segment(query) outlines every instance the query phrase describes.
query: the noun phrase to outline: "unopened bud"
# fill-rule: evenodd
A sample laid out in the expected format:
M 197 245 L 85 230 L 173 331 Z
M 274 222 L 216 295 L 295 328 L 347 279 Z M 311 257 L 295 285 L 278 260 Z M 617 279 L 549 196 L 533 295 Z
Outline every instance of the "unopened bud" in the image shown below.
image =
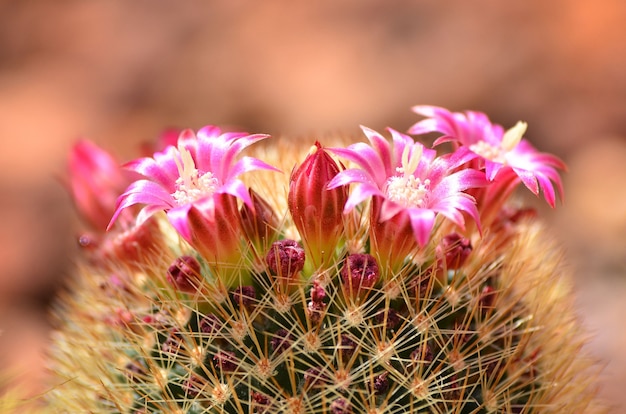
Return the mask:
M 327 188 L 328 183 L 341 171 L 340 167 L 317 141 L 311 151 L 302 164 L 293 171 L 290 180 L 288 199 L 288 206 L 296 227 L 300 233 L 307 257 L 315 268 L 328 264 L 333 260 L 335 248 L 343 231 L 343 209 L 348 197 L 347 187 L 343 186 L 332 189 Z
M 276 230 L 279 224 L 278 217 L 269 203 L 253 190 L 249 189 L 250 198 L 252 202 L 254 209 L 244 203 L 240 210 L 242 228 L 246 236 L 256 250 L 261 253 L 271 243 L 276 236 Z

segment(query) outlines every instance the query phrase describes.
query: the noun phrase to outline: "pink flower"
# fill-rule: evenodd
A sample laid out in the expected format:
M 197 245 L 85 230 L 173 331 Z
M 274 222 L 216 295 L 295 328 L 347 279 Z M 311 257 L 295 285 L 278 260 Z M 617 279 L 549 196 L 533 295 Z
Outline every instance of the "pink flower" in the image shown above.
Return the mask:
M 241 151 L 253 143 L 269 137 L 261 134 L 249 135 L 242 133 L 221 133 L 220 129 L 214 126 L 206 126 L 198 131 L 197 136 L 190 130 L 181 131 L 178 141 L 178 147 L 169 146 L 162 152 L 155 153 L 153 158 L 146 157 L 129 162 L 125 167 L 140 174 L 146 178 L 133 182 L 119 198 L 115 213 L 109 224 L 110 228 L 120 213 L 127 207 L 137 204 L 145 204 L 138 217 L 138 222 L 142 222 L 156 212 L 165 211 L 171 223 L 185 239 L 191 240 L 190 228 L 188 224 L 188 212 L 194 206 L 204 213 L 215 208 L 220 199 L 218 195 L 229 195 L 241 199 L 249 207 L 254 209 L 253 202 L 245 185 L 237 177 L 243 173 L 259 169 L 276 170 L 275 168 L 255 158 L 247 157 L 236 158 Z
M 461 165 L 467 162 L 468 157 L 458 153 L 436 157 L 436 151 L 428 149 L 408 136 L 389 128 L 393 139 L 393 146 L 378 133 L 370 129 L 362 127 L 371 144 L 357 143 L 344 148 L 330 149 L 334 153 L 351 161 L 361 167 L 341 171 L 329 184 L 329 189 L 349 184 L 356 184 L 345 205 L 344 212 L 348 212 L 363 201 L 370 197 L 380 198 L 381 202 L 375 202 L 373 210 L 377 210 L 373 216 L 379 222 L 384 222 L 396 217 L 399 223 L 408 219 L 415 240 L 422 246 L 427 244 L 438 214 L 442 215 L 463 228 L 464 224 L 463 212 L 468 214 L 476 221 L 479 220 L 474 198 L 465 193 L 466 189 L 484 185 L 484 173 L 471 169 L 456 170 Z M 372 223 L 373 228 L 378 223 Z
M 228 286 L 245 281 L 250 275 L 239 272 L 234 264 L 241 260 L 243 233 L 237 201 L 239 197 L 248 208 L 254 210 L 254 203 L 244 183 L 236 177 L 246 172 L 262 169 L 277 170 L 258 159 L 247 157 L 236 158 L 240 152 L 250 145 L 268 137 L 264 135 L 249 135 L 242 133 L 222 133 L 218 127 L 208 126 L 199 130 L 196 136 L 191 130 L 181 131 L 177 147 L 169 146 L 162 152 L 155 153 L 153 158 L 142 158 L 126 164 L 127 168 L 140 174 L 146 178 L 133 182 L 118 200 L 117 208 L 110 223 L 109 228 L 125 208 L 137 204 L 144 204 L 136 221 L 141 223 L 158 211 L 165 211 L 170 222 L 180 235 L 204 257 L 220 282 Z
M 69 184 L 73 199 L 80 214 L 97 230 L 104 231 L 114 211 L 115 202 L 118 196 L 132 180 L 131 174 L 121 169 L 118 162 L 108 153 L 90 141 L 80 140 L 72 148 L 69 156 L 68 165 L 70 179 Z
M 558 158 L 550 154 L 538 152 L 528 141 L 523 138 L 527 125 L 520 121 L 512 128 L 506 131 L 500 125 L 492 124 L 485 114 L 477 112 L 453 113 L 443 108 L 432 106 L 414 106 L 413 111 L 428 118 L 418 122 L 409 129 L 410 134 L 419 134 L 433 132 L 439 132 L 445 134 L 435 141 L 435 145 L 445 142 L 452 141 L 462 146 L 480 160 L 488 180 L 493 181 L 497 179 L 499 174 L 506 175 L 508 169 L 512 170 L 521 182 L 536 195 L 542 190 L 545 199 L 551 207 L 555 207 L 555 184 L 561 198 L 563 193 L 562 184 L 557 169 L 565 169 L 564 163 Z

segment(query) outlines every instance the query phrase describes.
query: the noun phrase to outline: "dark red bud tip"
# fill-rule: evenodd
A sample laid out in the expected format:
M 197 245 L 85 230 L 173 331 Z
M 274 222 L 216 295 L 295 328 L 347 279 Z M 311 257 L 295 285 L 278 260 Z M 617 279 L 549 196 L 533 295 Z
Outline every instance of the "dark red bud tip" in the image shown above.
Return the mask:
M 239 304 L 249 309 L 253 306 L 256 298 L 256 292 L 253 286 L 241 286 L 233 290 L 231 294 L 234 302 Z
M 205 334 L 217 334 L 222 328 L 223 325 L 220 319 L 216 316 L 212 314 L 208 314 L 200 320 L 199 327 L 201 332 Z
M 379 396 L 380 395 L 384 394 L 389 388 L 388 372 L 385 372 L 375 377 L 372 386 L 374 394 Z
M 342 357 L 344 361 L 349 360 L 353 355 L 356 350 L 357 346 L 356 342 L 349 336 L 342 334 L 340 341 L 340 348 Z
M 196 398 L 202 391 L 206 384 L 206 380 L 202 377 L 196 373 L 192 373 L 190 377 L 186 380 L 183 386 L 186 395 L 191 398 Z
M 237 360 L 233 352 L 225 351 L 219 351 L 214 355 L 213 360 L 215 367 L 219 369 L 224 372 L 232 372 L 236 370 L 237 366 Z
M 368 254 L 353 254 L 348 256 L 340 273 L 345 292 L 352 297 L 355 298 L 359 295 L 360 291 L 372 288 L 376 283 L 380 276 L 379 267 L 374 257 Z
M 201 266 L 197 259 L 191 256 L 181 256 L 175 260 L 173 264 L 168 268 L 167 275 L 167 280 L 180 291 L 191 293 L 195 293 L 201 282 Z
M 319 367 L 313 367 L 306 370 L 304 374 L 304 381 L 306 387 L 321 387 L 328 383 L 329 379 L 324 372 Z
M 181 333 L 178 329 L 174 328 L 169 333 L 167 337 L 161 345 L 162 352 L 170 354 L 177 354 L 184 340 Z
M 252 391 L 252 398 L 254 406 L 252 411 L 255 413 L 268 413 L 269 411 L 270 401 L 269 397 L 256 391 Z
M 352 408 L 350 402 L 344 398 L 340 397 L 331 402 L 330 409 L 331 414 L 352 414 Z
M 423 344 L 413 351 L 410 356 L 412 363 L 429 363 L 433 361 L 434 356 L 431 347 L 427 344 Z
M 324 287 L 316 280 L 313 285 L 313 286 L 310 291 L 311 299 L 312 302 L 319 303 L 323 302 L 323 301 L 326 297 L 326 293 Z
M 391 308 L 387 309 L 380 309 L 375 316 L 375 320 L 378 324 L 382 326 L 384 325 L 387 330 L 392 330 L 396 329 L 399 325 L 401 321 L 400 317 L 395 309 Z
M 276 354 L 280 354 L 285 351 L 289 349 L 291 345 L 291 339 L 290 335 L 288 331 L 284 329 L 278 329 L 271 340 L 271 345 L 272 349 Z
M 463 266 L 472 251 L 472 246 L 470 241 L 457 233 L 452 233 L 445 236 L 437 248 L 437 252 L 441 266 L 445 265 L 445 269 L 450 270 L 458 269 Z
M 303 269 L 305 260 L 305 251 L 295 240 L 281 240 L 273 243 L 266 257 L 266 261 L 268 268 L 272 274 L 282 278 L 290 279 Z
M 493 309 L 495 304 L 497 293 L 495 289 L 492 286 L 486 285 L 482 290 L 479 297 L 479 304 L 483 313 L 485 313 Z
M 314 324 L 318 324 L 321 320 L 327 305 L 323 302 L 326 297 L 326 293 L 324 287 L 316 280 L 313 286 L 310 291 L 311 301 L 308 302 L 306 311 L 310 321 Z

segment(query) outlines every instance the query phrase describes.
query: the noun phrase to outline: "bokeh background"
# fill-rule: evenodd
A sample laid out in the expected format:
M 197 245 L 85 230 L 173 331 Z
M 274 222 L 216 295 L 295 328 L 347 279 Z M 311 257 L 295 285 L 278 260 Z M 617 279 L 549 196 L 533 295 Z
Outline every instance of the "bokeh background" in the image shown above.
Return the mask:
M 50 331 L 45 312 L 56 290 L 71 271 L 78 227 L 64 185 L 66 152 L 77 138 L 88 137 L 128 161 L 141 143 L 155 138 L 166 126 L 197 128 L 210 123 L 301 139 L 338 132 L 358 134 L 359 123 L 379 130 L 387 125 L 403 131 L 418 119 L 409 109 L 414 104 L 436 104 L 456 110 L 473 109 L 487 112 L 493 120 L 508 127 L 520 119 L 530 122 L 527 137 L 542 150 L 556 153 L 570 165 L 565 177 L 566 204 L 544 214 L 553 235 L 563 244 L 574 279 L 577 313 L 593 337 L 588 350 L 605 365 L 601 394 L 615 406 L 615 413 L 626 412 L 626 272 L 626 2 L 622 0 L 428 1 L 381 0 L 255 1 L 231 0 L 221 2 L 148 0 L 121 1 L 45 0 L 4 0 L 0 2 L 0 330 L 0 368 L 13 367 L 20 375 L 21 386 L 33 395 L 45 389 L 44 352 Z

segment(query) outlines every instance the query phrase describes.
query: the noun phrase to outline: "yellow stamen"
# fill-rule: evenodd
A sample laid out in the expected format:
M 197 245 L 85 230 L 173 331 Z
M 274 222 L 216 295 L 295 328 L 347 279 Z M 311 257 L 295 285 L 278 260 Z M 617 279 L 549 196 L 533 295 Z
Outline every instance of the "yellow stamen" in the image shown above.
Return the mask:
M 501 146 L 505 151 L 510 151 L 518 145 L 526 131 L 527 127 L 527 123 L 520 121 L 518 121 L 516 125 L 508 130 L 504 133 L 502 141 Z

